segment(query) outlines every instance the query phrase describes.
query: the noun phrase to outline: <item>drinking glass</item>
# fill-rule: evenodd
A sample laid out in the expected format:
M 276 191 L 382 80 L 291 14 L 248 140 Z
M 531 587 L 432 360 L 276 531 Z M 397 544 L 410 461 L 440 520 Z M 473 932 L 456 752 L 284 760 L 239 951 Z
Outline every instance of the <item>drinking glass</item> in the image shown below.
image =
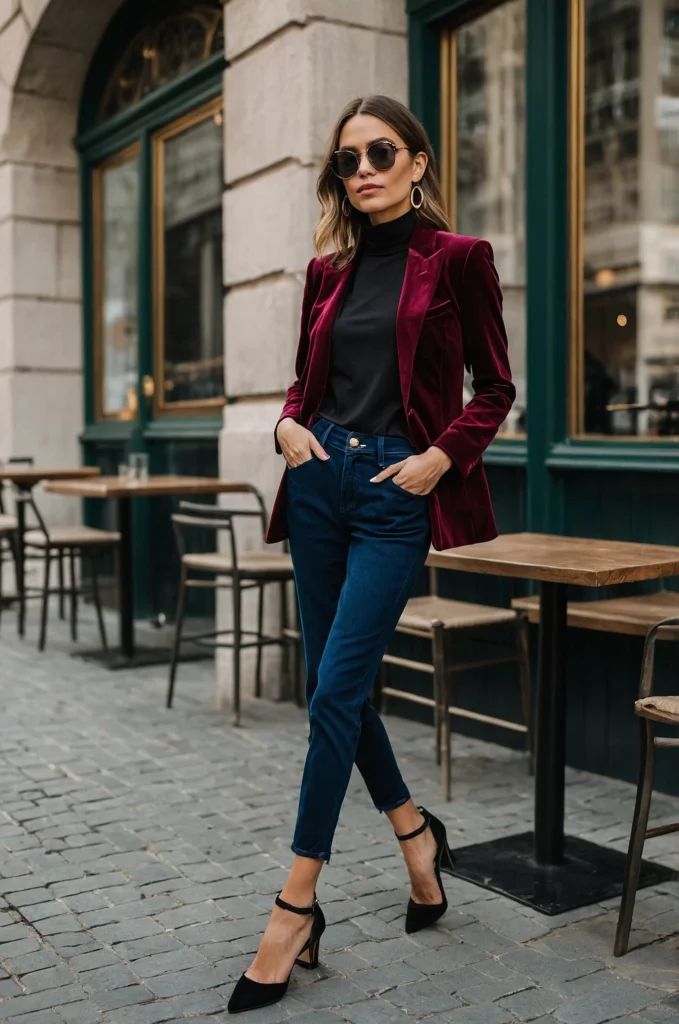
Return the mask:
M 129 455 L 130 469 L 130 477 L 133 482 L 140 483 L 146 483 L 148 480 L 149 457 L 147 453 L 133 453 Z

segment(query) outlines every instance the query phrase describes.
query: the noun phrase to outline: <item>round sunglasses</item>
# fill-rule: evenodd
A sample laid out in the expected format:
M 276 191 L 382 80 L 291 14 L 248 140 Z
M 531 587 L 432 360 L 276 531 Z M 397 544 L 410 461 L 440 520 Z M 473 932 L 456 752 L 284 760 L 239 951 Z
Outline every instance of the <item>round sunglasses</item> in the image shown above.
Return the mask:
M 369 162 L 374 169 L 380 171 L 386 171 L 393 167 L 395 163 L 397 150 L 409 148 L 405 147 L 398 147 L 389 140 L 382 140 L 371 143 L 365 151 Z M 358 172 L 360 165 L 360 155 L 351 149 L 339 149 L 333 153 L 331 160 L 331 167 L 336 176 L 342 179 L 350 178 Z

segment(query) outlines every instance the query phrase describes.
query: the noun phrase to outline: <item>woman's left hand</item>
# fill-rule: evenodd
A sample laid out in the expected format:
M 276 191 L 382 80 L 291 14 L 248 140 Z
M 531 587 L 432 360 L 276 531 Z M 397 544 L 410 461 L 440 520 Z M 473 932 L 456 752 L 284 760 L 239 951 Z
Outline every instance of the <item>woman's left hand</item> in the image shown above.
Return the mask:
M 412 494 L 427 495 L 432 491 L 440 478 L 452 466 L 452 459 L 441 449 L 432 445 L 427 451 L 422 454 L 410 456 L 404 460 L 386 468 L 370 480 L 374 483 L 379 483 L 391 477 L 398 486 Z

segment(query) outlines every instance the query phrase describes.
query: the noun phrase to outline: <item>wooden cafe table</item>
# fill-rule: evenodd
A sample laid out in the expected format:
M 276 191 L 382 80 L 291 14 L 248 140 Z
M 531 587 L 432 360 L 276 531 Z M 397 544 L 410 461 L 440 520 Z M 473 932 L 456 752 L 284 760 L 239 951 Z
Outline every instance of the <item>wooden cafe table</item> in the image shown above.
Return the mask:
M 171 475 L 151 475 L 145 482 L 133 481 L 118 477 L 99 477 L 95 479 L 52 481 L 45 485 L 45 490 L 63 495 L 94 499 L 114 499 L 117 504 L 117 520 L 120 537 L 119 566 L 119 625 L 120 649 L 110 658 L 101 658 L 113 669 L 160 663 L 169 660 L 169 652 L 162 648 L 138 649 L 135 644 L 134 629 L 133 558 L 131 502 L 134 498 L 185 495 L 197 496 L 242 491 L 244 484 L 214 478 Z
M 679 548 L 636 543 L 525 533 L 501 536 L 492 541 L 429 553 L 427 564 L 433 567 L 541 581 L 536 723 L 534 831 L 506 837 L 456 850 L 456 875 L 506 895 L 551 916 L 621 894 L 625 854 L 564 833 L 564 809 L 566 734 L 567 585 L 601 587 L 679 575 Z M 652 884 L 673 874 L 663 867 L 644 863 L 640 885 Z
M 100 469 L 96 467 L 52 468 L 42 468 L 24 463 L 10 464 L 0 468 L 0 482 L 12 482 L 20 498 L 16 503 L 17 531 L 18 537 L 16 557 L 16 568 L 18 607 L 18 631 L 21 636 L 25 634 L 25 610 L 26 606 L 24 537 L 25 529 L 25 501 L 21 499 L 29 496 L 36 485 L 48 481 L 54 481 L 91 478 L 100 474 Z

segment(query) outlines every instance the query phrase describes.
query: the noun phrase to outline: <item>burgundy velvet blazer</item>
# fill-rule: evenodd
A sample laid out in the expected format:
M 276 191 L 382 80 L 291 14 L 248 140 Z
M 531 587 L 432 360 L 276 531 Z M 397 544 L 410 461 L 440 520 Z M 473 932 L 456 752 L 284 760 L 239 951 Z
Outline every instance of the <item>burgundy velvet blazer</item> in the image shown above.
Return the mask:
M 493 539 L 497 531 L 481 457 L 506 417 L 515 397 L 508 360 L 507 341 L 502 314 L 502 296 L 489 242 L 442 231 L 417 223 L 411 238 L 396 323 L 401 392 L 412 443 L 420 454 L 435 444 L 454 460 L 428 497 L 433 546 L 438 550 Z M 279 420 L 289 416 L 310 428 L 324 396 L 329 370 L 332 328 L 353 272 L 352 262 L 337 270 L 326 256 L 312 259 L 308 266 L 302 308 L 301 329 L 295 369 L 297 378 L 289 389 Z M 286 538 L 286 474 L 284 470 L 266 533 L 266 542 L 273 543 Z M 474 397 L 463 408 L 463 381 L 465 366 L 472 371 Z

